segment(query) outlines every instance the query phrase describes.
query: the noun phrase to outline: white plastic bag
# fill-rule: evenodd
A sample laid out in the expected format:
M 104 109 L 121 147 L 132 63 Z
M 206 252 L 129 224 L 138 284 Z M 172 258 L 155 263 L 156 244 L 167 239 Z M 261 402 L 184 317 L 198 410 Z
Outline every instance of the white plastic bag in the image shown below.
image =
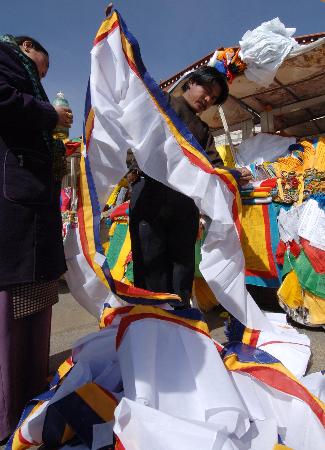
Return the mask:
M 271 84 L 279 67 L 293 48 L 299 47 L 299 44 L 292 37 L 296 30 L 295 28 L 286 28 L 278 17 L 270 21 L 265 22 L 252 31 L 250 30 L 245 33 L 240 42 L 241 49 L 239 54 L 241 58 L 248 66 L 245 72 L 247 78 L 261 85 L 266 86 Z

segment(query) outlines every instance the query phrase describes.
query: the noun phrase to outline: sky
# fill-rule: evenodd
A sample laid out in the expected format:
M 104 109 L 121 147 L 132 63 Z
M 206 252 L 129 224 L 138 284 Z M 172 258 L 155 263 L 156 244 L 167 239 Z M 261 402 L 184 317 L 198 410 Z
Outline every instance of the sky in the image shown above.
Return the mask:
M 157 82 L 168 78 L 219 47 L 236 45 L 247 30 L 256 28 L 264 21 L 279 17 L 286 27 L 296 27 L 296 35 L 311 34 L 325 31 L 325 3 L 319 0 L 139 0 L 116 0 L 113 5 L 121 14 L 129 29 L 139 42 L 143 59 L 149 72 Z M 81 136 L 85 92 L 90 70 L 90 53 L 93 39 L 104 17 L 104 12 L 109 0 L 0 0 L 0 34 L 29 35 L 40 41 L 50 54 L 50 69 L 43 83 L 51 102 L 60 89 L 64 92 L 74 113 L 75 120 L 69 137 Z

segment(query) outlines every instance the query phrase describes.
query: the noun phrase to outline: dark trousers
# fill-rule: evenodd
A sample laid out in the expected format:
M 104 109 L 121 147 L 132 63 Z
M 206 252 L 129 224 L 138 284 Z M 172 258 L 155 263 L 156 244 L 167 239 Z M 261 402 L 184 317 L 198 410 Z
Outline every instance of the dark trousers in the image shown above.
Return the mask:
M 182 300 L 182 306 L 188 307 L 191 295 L 195 266 L 195 244 L 197 236 L 199 223 L 199 212 L 193 200 L 186 196 L 148 177 L 141 179 L 133 185 L 130 206 L 130 230 L 134 272 L 134 280 L 135 286 L 157 292 L 165 292 L 178 294 Z
M 42 311 L 20 319 L 14 319 L 11 294 L 7 291 L 0 291 L 0 441 L 4 439 L 15 430 L 26 402 L 44 390 L 47 386 L 50 335 L 52 306 Z

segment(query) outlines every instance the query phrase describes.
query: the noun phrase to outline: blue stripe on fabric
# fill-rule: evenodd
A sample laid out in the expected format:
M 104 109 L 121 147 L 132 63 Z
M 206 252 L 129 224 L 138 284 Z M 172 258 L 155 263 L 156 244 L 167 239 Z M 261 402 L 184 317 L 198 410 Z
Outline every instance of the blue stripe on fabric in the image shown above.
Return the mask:
M 281 271 L 276 261 L 276 253 L 277 249 L 280 239 L 278 226 L 277 219 L 278 213 L 277 215 L 277 210 L 278 209 L 274 208 L 273 204 L 269 204 L 271 205 L 268 205 L 269 219 L 270 225 L 271 243 L 272 251 L 272 256 L 274 260 L 277 272 L 277 283 L 278 283 L 276 287 L 280 286 L 281 275 Z
M 169 299 L 170 298 L 164 299 L 158 299 L 160 300 L 150 297 L 149 298 L 143 297 L 131 297 L 119 294 L 117 294 L 120 298 L 130 304 L 138 305 L 157 306 L 158 306 L 164 303 L 168 303 L 173 306 L 177 306 L 181 303 L 177 300 Z
M 85 129 L 88 117 L 92 107 L 91 99 L 90 86 L 90 80 L 89 78 L 87 85 L 86 95 L 85 102 L 84 114 L 83 131 L 83 141 L 86 148 L 86 131 Z
M 225 345 L 223 353 L 223 358 L 232 355 L 230 354 L 235 354 L 240 362 L 245 363 L 275 364 L 281 362 L 268 353 L 260 349 L 244 344 L 240 342 L 234 342 Z
M 90 166 L 89 157 L 85 157 L 85 166 L 89 193 L 92 207 L 93 219 L 93 224 L 94 238 L 96 251 L 103 254 L 102 245 L 100 239 L 100 222 L 101 212 L 99 202 L 95 185 Z
M 192 309 L 179 310 L 175 310 L 167 311 L 170 313 L 178 317 L 185 319 L 193 320 L 198 321 L 206 322 L 202 314 L 199 310 L 195 308 L 190 308 Z
M 21 427 L 23 423 L 30 414 L 35 406 L 41 401 L 45 402 L 49 400 L 53 397 L 57 390 L 53 388 L 42 393 L 28 402 L 23 411 L 20 418 L 17 426 L 15 430 L 11 436 L 5 447 L 5 450 L 12 450 L 12 446 L 15 434 L 17 430 Z
M 87 179 L 89 196 L 90 196 L 92 210 L 93 228 L 94 239 L 96 252 L 104 256 L 105 256 L 104 252 L 100 238 L 100 226 L 101 212 L 99 202 L 95 185 L 90 166 L 89 158 L 88 156 L 84 158 L 85 162 L 86 175 Z M 106 258 L 105 257 L 105 261 L 101 269 L 113 293 L 116 293 L 115 284 L 110 271 Z
M 251 276 L 245 276 L 245 283 L 250 285 L 261 286 L 259 287 L 277 288 L 281 285 L 278 278 L 268 278 L 270 279 L 259 277 L 261 276 L 255 276 L 249 275 Z

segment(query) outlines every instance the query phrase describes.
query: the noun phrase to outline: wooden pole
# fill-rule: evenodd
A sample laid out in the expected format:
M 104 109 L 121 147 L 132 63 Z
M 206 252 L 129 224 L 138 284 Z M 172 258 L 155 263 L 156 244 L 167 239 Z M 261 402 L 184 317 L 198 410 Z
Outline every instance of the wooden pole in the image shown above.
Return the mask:
M 106 17 L 110 16 L 111 13 L 114 6 L 113 3 L 109 3 L 109 5 L 107 7 L 105 11 L 105 15 Z
M 231 153 L 236 166 L 237 166 L 237 162 L 236 153 L 232 140 L 231 135 L 226 119 L 223 109 L 221 105 L 219 105 L 218 108 L 219 113 L 223 126 L 226 136 L 227 137 Z

